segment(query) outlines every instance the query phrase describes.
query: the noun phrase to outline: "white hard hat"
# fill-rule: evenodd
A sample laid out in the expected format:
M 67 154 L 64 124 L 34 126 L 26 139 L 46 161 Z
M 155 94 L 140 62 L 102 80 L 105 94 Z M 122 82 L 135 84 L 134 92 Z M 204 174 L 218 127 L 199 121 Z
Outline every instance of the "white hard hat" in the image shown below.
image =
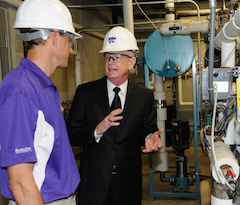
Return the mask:
M 138 52 L 139 50 L 138 46 L 137 45 L 136 39 L 132 33 L 127 29 L 123 27 L 119 26 L 117 26 L 108 31 L 104 39 L 103 46 L 101 51 L 98 52 L 103 53 L 108 52 L 123 51 L 129 51 Z
M 76 33 L 74 26 L 73 28 L 73 23 L 71 14 L 68 8 L 59 0 L 24 0 L 22 4 L 19 7 L 17 11 L 16 18 L 13 28 L 19 29 L 23 28 L 27 28 L 37 30 L 42 29 L 46 29 L 61 30 L 65 32 L 69 32 L 77 36 L 78 37 L 82 38 L 81 34 Z

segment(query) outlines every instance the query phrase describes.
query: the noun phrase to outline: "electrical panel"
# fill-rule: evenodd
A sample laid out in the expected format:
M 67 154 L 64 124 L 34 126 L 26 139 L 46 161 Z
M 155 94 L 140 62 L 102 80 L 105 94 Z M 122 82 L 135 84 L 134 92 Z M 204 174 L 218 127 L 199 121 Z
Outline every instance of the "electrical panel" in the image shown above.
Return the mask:
M 225 100 L 229 99 L 231 89 L 233 80 L 233 74 L 229 69 L 225 68 L 215 68 L 213 71 L 213 85 L 216 84 L 217 86 L 217 99 L 220 100 Z M 203 100 L 209 100 L 208 80 L 208 69 L 203 69 L 202 72 L 202 92 Z

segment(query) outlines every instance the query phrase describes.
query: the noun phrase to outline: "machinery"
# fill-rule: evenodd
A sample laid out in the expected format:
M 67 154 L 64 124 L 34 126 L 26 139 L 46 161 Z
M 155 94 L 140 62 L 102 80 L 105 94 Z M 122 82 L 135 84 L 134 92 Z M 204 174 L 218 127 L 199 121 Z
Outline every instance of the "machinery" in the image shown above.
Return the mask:
M 161 192 L 154 192 L 153 187 L 150 188 L 150 198 L 158 197 L 195 198 L 200 201 L 199 188 L 198 152 L 197 148 L 198 130 L 200 128 L 200 137 L 202 144 L 208 155 L 210 161 L 211 177 L 211 204 L 213 205 L 226 204 L 240 204 L 240 185 L 239 178 L 240 144 L 240 127 L 239 76 L 240 72 L 239 61 L 239 44 L 238 39 L 240 32 L 240 9 L 237 1 L 230 1 L 227 8 L 225 7 L 216 14 L 215 11 L 216 2 L 209 0 L 211 12 L 210 18 L 210 30 L 206 29 L 205 21 L 199 21 L 189 24 L 186 22 L 164 24 L 157 30 L 150 35 L 144 47 L 144 55 L 146 63 L 145 68 L 145 75 L 148 75 L 148 68 L 153 71 L 155 75 L 154 82 L 155 96 L 158 114 L 158 126 L 163 128 L 166 118 L 166 98 L 162 84 L 163 82 L 162 78 L 176 78 L 180 79 L 177 87 L 181 86 L 181 76 L 191 67 L 192 71 L 193 85 L 193 103 L 188 102 L 186 105 L 193 105 L 194 115 L 195 168 L 195 174 L 189 175 L 187 171 L 187 156 L 185 156 L 184 151 L 189 148 L 190 131 L 189 133 L 188 121 L 180 119 L 173 119 L 171 123 L 172 137 L 171 135 L 172 146 L 176 154 L 176 172 L 174 176 L 165 177 L 165 172 L 168 172 L 167 152 L 165 146 L 155 154 L 156 162 L 155 168 L 160 174 L 160 181 L 167 182 L 175 187 L 174 192 L 165 193 Z M 206 69 L 202 69 L 198 64 L 199 70 L 197 74 L 193 44 L 189 34 L 195 32 L 200 32 L 205 33 L 205 41 L 207 49 L 205 56 L 205 63 Z M 196 182 L 196 193 L 189 192 L 188 187 Z M 151 186 L 152 172 L 152 156 L 150 156 L 150 186 Z M 215 19 L 218 19 L 218 27 L 215 34 Z M 171 9 L 174 5 L 170 3 L 165 6 Z M 165 20 L 174 20 L 168 14 Z M 166 135 L 162 140 L 163 144 L 166 144 Z M 204 116 L 202 119 L 198 116 Z

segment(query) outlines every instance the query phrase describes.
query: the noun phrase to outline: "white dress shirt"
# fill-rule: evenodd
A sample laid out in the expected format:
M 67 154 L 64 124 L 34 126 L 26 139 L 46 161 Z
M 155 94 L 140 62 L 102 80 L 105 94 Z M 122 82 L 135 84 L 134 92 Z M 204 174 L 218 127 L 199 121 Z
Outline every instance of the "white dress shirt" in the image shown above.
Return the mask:
M 124 108 L 126 96 L 127 91 L 128 79 L 121 85 L 116 87 L 119 87 L 121 89 L 118 94 L 120 98 L 121 104 L 121 109 L 125 109 Z M 109 107 L 110 107 L 114 98 L 115 94 L 115 92 L 113 90 L 116 86 L 113 84 L 107 79 L 107 88 L 109 103 Z M 102 134 L 97 134 L 95 130 L 94 131 L 94 136 L 97 143 L 99 142 L 102 136 Z
M 121 107 L 122 111 L 124 108 L 126 97 L 127 91 L 128 79 L 121 85 L 116 87 L 119 87 L 121 89 L 118 94 L 120 98 L 121 102 Z M 109 108 L 111 105 L 114 98 L 115 94 L 115 92 L 113 90 L 116 86 L 113 84 L 107 79 L 107 87 L 109 103 Z M 97 143 L 99 142 L 103 134 L 97 134 L 95 130 L 94 131 L 94 136 Z M 145 139 L 145 140 L 151 136 L 151 134 L 149 134 Z

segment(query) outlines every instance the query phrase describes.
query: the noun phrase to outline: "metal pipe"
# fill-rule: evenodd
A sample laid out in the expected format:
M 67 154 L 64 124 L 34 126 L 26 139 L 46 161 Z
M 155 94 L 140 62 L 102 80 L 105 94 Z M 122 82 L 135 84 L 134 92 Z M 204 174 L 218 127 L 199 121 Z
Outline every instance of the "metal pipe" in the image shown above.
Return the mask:
M 214 58 L 214 47 L 215 29 L 215 15 L 216 1 L 214 0 L 209 0 L 209 5 L 211 10 L 210 17 L 210 34 L 209 51 L 209 64 L 208 79 L 209 97 L 210 102 L 212 106 L 214 105 L 213 96 L 213 76 Z
M 76 56 L 75 57 L 75 86 L 77 89 L 78 85 L 82 84 L 81 83 L 81 73 L 80 54 L 77 50 L 73 50 L 72 55 Z M 77 49 L 77 46 L 76 47 Z
M 117 4 L 108 4 L 92 5 L 72 5 L 66 6 L 69 8 L 92 8 L 107 7 L 118 7 L 123 5 L 123 3 L 119 3 Z M 154 4 L 165 3 L 165 1 L 153 1 L 151 2 L 138 2 L 139 5 L 144 4 L 142 5 L 150 4 Z M 138 5 L 135 3 L 133 3 L 133 5 Z
M 195 58 L 192 64 L 193 80 L 193 105 L 194 129 L 194 137 L 195 155 L 195 163 L 196 181 L 196 189 L 197 201 L 200 201 L 200 195 L 199 178 L 199 173 L 198 156 L 198 139 L 197 116 L 198 116 L 197 111 L 197 97 L 196 76 L 196 63 Z
M 160 180 L 163 182 L 170 182 L 170 178 L 166 178 L 164 172 L 160 172 Z
M 196 10 L 179 10 L 178 9 L 177 14 L 181 16 L 182 15 L 189 15 L 193 16 L 198 14 Z M 204 15 L 209 15 L 211 11 L 209 10 L 211 9 L 202 9 L 199 11 L 201 16 Z M 155 12 L 148 12 L 149 16 L 151 14 L 157 14 L 161 15 L 162 14 L 166 14 L 166 11 L 155 11 L 157 12 L 153 11 Z M 217 11 L 216 12 L 220 10 L 223 10 L 219 8 L 215 10 Z
M 118 7 L 123 5 L 123 3 L 120 3 L 116 4 L 107 4 L 91 5 L 69 5 L 66 7 L 71 8 L 80 8 L 78 9 L 85 8 L 92 8 L 109 7 Z M 149 2 L 138 2 L 139 5 L 148 5 L 159 4 L 164 3 L 165 5 L 166 1 L 151 1 Z M 169 0 L 168 3 L 175 3 L 190 2 L 195 3 L 194 1 L 190 0 Z M 137 5 L 136 3 L 132 3 L 134 7 L 136 5 Z
M 86 31 L 84 32 L 90 35 L 100 39 L 103 40 L 105 36 L 103 34 L 96 32 L 88 32 Z M 74 23 L 74 27 L 77 29 L 81 29 L 84 28 L 84 27 L 78 24 Z
M 127 28 L 134 36 L 134 31 L 133 16 L 133 6 L 132 1 L 127 0 L 123 0 L 123 11 L 124 27 Z
M 81 31 L 81 33 L 87 32 L 85 33 L 100 32 L 105 32 L 109 31 L 109 28 L 106 27 L 124 26 L 124 23 L 119 23 L 117 24 L 110 24 L 100 25 L 84 27 L 82 26 L 78 26 L 78 27 Z M 172 22 L 182 22 L 179 20 L 160 20 L 156 21 L 152 21 L 152 23 L 157 24 L 167 23 Z M 135 27 L 135 30 L 144 30 L 148 29 L 155 30 L 152 26 L 148 26 L 150 27 Z M 135 25 L 145 25 L 152 24 L 148 21 L 143 21 L 145 22 L 138 22 L 132 23 Z M 194 20 L 189 20 L 189 22 L 194 22 Z

